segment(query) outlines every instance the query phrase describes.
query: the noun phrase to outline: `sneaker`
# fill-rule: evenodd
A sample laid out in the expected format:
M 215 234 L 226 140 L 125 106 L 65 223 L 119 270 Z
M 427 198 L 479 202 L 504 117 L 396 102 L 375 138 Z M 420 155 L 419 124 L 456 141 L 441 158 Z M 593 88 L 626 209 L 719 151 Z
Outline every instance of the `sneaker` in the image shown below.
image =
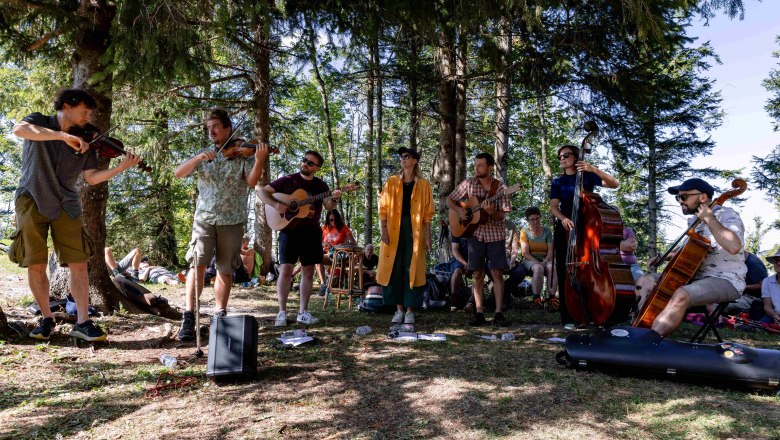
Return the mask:
M 288 325 L 287 319 L 287 315 L 286 311 L 279 311 L 276 318 L 275 323 L 275 327 L 284 327 Z
M 29 333 L 29 337 L 36 339 L 43 340 L 49 340 L 52 331 L 56 325 L 54 319 L 50 317 L 46 317 L 41 319 L 38 326 Z
M 414 324 L 415 322 L 414 313 L 409 311 L 408 310 L 404 316 L 403 324 Z
M 306 311 L 298 313 L 296 321 L 300 324 L 308 325 L 312 325 L 318 323 L 319 319 L 311 315 L 308 311 Z
M 469 326 L 481 326 L 485 324 L 486 320 L 483 313 L 475 312 L 472 316 L 468 323 Z
M 508 326 L 508 322 L 503 313 L 498 312 L 494 314 L 494 317 L 492 322 L 494 326 L 502 327 L 506 327 Z
M 104 341 L 107 337 L 106 333 L 92 322 L 93 321 L 89 319 L 80 324 L 74 324 L 69 336 L 91 342 L 96 341 Z
M 399 324 L 403 322 L 405 316 L 404 311 L 400 310 L 397 310 L 394 315 L 391 322 L 394 324 Z
M 572 331 L 576 330 L 576 324 L 572 323 L 567 323 L 562 327 L 567 331 Z
M 215 317 L 225 317 L 227 316 L 227 312 L 226 309 L 221 309 L 217 310 L 214 316 Z
M 319 295 L 321 296 L 325 296 L 327 291 L 327 281 L 326 281 L 320 285 L 319 291 Z
M 181 341 L 191 341 L 195 339 L 195 319 L 194 312 L 190 311 L 185 311 L 182 315 L 182 321 L 180 330 L 178 334 L 178 339 Z

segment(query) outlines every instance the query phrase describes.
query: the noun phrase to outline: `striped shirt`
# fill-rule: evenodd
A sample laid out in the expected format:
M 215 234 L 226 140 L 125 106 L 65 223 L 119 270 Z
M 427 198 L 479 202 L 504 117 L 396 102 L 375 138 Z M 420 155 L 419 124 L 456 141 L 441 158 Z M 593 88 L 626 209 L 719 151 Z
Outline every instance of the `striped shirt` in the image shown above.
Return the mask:
M 497 219 L 487 215 L 484 211 L 479 214 L 488 217 L 488 221 L 479 225 L 476 229 L 473 235 L 474 238 L 485 243 L 505 240 L 504 225 L 503 219 Z M 484 189 L 477 178 L 472 178 L 463 181 L 448 197 L 455 202 L 468 198 L 475 197 L 480 203 L 489 197 L 490 184 L 487 189 Z M 496 212 L 507 212 L 511 211 L 511 207 L 508 196 L 502 195 L 494 200 L 491 205 Z M 499 182 L 499 186 L 496 195 L 501 194 L 508 189 L 503 183 Z M 491 186 L 493 180 L 497 180 L 491 178 Z

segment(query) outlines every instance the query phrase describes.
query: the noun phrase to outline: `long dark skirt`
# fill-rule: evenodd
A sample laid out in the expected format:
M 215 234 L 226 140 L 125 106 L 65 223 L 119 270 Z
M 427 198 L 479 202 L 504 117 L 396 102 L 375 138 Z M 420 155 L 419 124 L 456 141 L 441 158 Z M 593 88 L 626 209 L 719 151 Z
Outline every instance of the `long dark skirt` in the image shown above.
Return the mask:
M 396 305 L 401 304 L 405 307 L 410 307 L 419 308 L 423 305 L 424 286 L 410 288 L 410 269 L 413 251 L 413 239 L 411 221 L 411 217 L 405 215 L 401 220 L 401 226 L 398 245 L 389 282 L 387 286 L 382 286 L 383 303 L 387 305 Z

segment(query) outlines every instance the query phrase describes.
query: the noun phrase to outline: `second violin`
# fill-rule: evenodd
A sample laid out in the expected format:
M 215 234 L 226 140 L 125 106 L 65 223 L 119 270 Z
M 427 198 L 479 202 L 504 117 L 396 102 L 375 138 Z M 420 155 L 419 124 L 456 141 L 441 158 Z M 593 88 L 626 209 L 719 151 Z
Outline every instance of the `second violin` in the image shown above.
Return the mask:
M 245 141 L 241 138 L 237 138 L 229 143 L 229 144 L 220 150 L 225 158 L 230 159 L 237 157 L 250 157 L 254 155 L 258 145 L 263 143 L 255 138 L 249 141 Z M 269 145 L 269 153 L 274 154 L 280 154 L 280 149 Z

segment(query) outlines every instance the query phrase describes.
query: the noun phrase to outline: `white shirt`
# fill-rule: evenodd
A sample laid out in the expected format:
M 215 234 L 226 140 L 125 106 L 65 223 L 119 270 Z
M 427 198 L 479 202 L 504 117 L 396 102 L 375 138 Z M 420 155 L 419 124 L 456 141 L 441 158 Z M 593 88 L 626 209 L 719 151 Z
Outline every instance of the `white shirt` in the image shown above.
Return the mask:
M 694 276 L 693 280 L 711 277 L 725 279 L 731 283 L 739 293 L 745 289 L 745 278 L 747 271 L 744 255 L 744 225 L 738 213 L 730 208 L 717 205 L 711 209 L 715 217 L 725 228 L 736 234 L 742 244 L 739 253 L 732 254 L 724 249 L 715 239 L 706 224 L 702 222 L 696 227 L 695 231 L 706 238 L 711 242 L 707 255 Z M 688 219 L 690 225 L 698 218 L 694 216 Z
M 762 280 L 761 298 L 771 298 L 772 302 L 775 312 L 780 314 L 780 283 L 778 283 L 776 275 L 772 275 Z

